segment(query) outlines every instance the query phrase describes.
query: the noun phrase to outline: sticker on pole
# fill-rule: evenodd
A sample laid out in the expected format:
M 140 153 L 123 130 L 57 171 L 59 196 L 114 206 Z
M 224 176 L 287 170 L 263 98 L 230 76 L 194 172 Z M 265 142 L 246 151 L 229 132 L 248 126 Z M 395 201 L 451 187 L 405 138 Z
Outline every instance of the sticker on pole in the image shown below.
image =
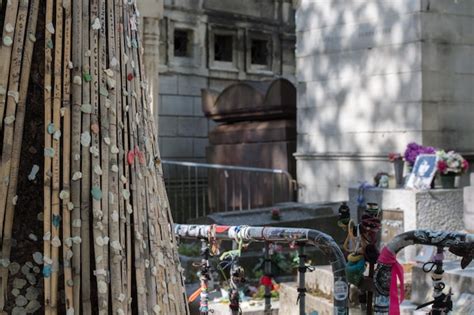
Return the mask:
M 334 282 L 334 298 L 339 301 L 344 300 L 346 300 L 348 296 L 348 288 L 347 284 L 344 281 L 338 280 Z

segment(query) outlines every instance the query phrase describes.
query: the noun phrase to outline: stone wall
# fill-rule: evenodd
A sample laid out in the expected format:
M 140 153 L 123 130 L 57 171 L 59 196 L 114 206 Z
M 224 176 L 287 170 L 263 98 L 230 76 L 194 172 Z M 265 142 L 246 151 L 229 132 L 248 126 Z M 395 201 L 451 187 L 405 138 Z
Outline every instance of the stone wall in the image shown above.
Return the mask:
M 208 88 L 221 92 L 226 86 L 241 80 L 266 80 L 282 76 L 294 82 L 295 65 L 294 56 L 295 35 L 294 12 L 290 1 L 264 0 L 260 1 L 208 0 L 164 0 L 164 17 L 161 22 L 160 53 L 160 72 L 159 141 L 162 157 L 166 159 L 205 161 L 205 149 L 208 144 L 208 131 L 214 127 L 214 123 L 204 117 L 201 107 L 201 89 Z M 251 46 L 254 39 L 261 39 L 267 42 L 268 58 L 265 65 L 252 64 Z M 231 43 L 231 50 L 226 57 L 216 57 L 215 42 L 221 38 L 226 37 Z M 176 31 L 186 32 L 188 41 L 186 51 L 176 52 Z
M 298 102 L 298 121 L 297 176 L 301 185 L 299 200 L 305 202 L 347 199 L 347 188 L 364 180 L 372 181 L 372 176 L 380 170 L 389 171 L 393 168 L 387 161 L 387 153 L 392 152 L 402 152 L 408 143 L 414 141 L 428 145 L 456 149 L 465 152 L 474 150 L 472 141 L 473 127 L 469 122 L 474 118 L 474 111 L 470 110 L 474 102 L 473 86 L 474 70 L 472 36 L 474 9 L 474 2 L 466 0 L 399 0 L 395 1 L 373 0 L 300 0 L 296 15 Z

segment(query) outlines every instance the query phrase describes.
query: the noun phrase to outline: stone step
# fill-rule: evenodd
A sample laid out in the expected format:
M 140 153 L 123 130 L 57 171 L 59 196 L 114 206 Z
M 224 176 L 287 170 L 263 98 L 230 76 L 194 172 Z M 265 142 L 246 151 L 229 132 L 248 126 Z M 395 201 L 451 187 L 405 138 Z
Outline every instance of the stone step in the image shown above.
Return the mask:
M 330 265 L 324 265 L 322 266 L 314 266 L 315 270 L 312 272 L 306 272 L 305 277 L 305 282 L 307 290 L 314 291 L 318 291 L 326 295 L 332 295 L 334 286 L 334 281 L 333 276 L 332 269 Z
M 297 305 L 298 292 L 297 291 L 297 285 L 296 281 L 291 283 L 282 283 L 280 289 L 280 309 L 278 313 L 288 315 L 299 315 L 299 309 Z M 305 303 L 305 310 L 306 314 L 329 315 L 333 315 L 334 313 L 333 304 L 331 300 L 322 296 L 316 295 L 310 291 L 306 294 Z M 348 312 L 352 315 L 361 315 L 366 313 L 359 308 L 351 308 Z

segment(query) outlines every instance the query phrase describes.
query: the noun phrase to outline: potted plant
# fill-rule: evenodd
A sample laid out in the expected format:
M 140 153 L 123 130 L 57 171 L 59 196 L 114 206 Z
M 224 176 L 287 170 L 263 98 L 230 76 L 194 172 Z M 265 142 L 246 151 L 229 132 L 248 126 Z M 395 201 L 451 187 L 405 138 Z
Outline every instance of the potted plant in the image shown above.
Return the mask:
M 404 163 L 402 155 L 398 153 L 389 153 L 388 157 L 390 162 L 392 162 L 394 166 L 394 170 L 396 185 L 397 188 L 403 186 L 403 175 Z
M 446 152 L 443 150 L 441 150 L 436 153 L 438 158 L 437 168 L 440 176 L 441 184 L 443 188 L 455 188 L 455 178 L 464 172 L 468 170 L 469 165 L 467 161 L 458 153 L 454 151 L 450 151 Z

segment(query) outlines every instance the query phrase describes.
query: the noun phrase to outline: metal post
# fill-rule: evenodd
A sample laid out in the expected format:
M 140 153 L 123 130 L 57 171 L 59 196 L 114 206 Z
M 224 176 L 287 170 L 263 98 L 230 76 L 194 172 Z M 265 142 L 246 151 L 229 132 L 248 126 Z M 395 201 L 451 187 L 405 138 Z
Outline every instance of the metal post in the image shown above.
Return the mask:
M 200 217 L 199 216 L 199 198 L 198 181 L 198 169 L 199 168 L 195 167 L 195 198 L 196 214 L 196 218 Z
M 243 209 L 243 178 L 242 171 L 239 171 L 240 183 L 239 187 L 240 193 L 239 210 L 242 211 Z
M 182 222 L 186 222 L 185 206 L 184 197 L 180 198 L 177 200 L 181 199 L 179 210 L 181 214 L 183 217 Z M 180 180 L 181 178 L 181 196 L 182 196 L 186 195 L 184 194 L 185 188 L 184 189 L 185 181 L 185 176 L 184 171 L 179 173 L 181 173 Z
M 188 167 L 188 194 L 189 194 L 187 198 L 186 199 L 188 203 L 188 211 L 189 215 L 188 219 L 192 218 L 192 196 L 191 171 L 191 167 Z
M 224 172 L 224 184 L 225 188 L 224 195 L 224 211 L 227 212 L 228 208 L 228 178 L 229 176 L 227 171 L 225 169 Z
M 274 178 L 274 174 L 271 174 L 271 179 L 272 199 L 271 205 L 273 206 L 275 203 L 275 191 Z
M 205 239 L 201 239 L 201 252 L 202 258 L 201 262 L 200 281 L 201 285 L 200 302 L 200 315 L 209 315 L 209 304 L 208 306 L 209 298 L 209 294 L 208 283 L 210 278 L 209 271 L 210 266 L 209 265 L 209 247 Z
M 266 277 L 272 278 L 271 265 L 271 252 L 272 250 L 270 248 L 271 244 L 269 242 L 265 242 L 265 246 L 264 267 L 264 273 Z M 270 315 L 272 314 L 271 305 L 271 286 L 265 286 L 265 302 L 264 315 Z
M 305 297 L 306 289 L 305 284 L 306 262 L 306 256 L 304 253 L 304 244 L 300 242 L 298 250 L 299 262 L 299 269 L 298 267 L 299 275 L 299 284 L 298 288 L 299 314 L 301 315 L 305 315 Z
M 251 192 L 250 188 L 251 188 L 250 176 L 250 172 L 248 172 L 248 180 L 247 193 L 248 201 L 247 210 L 250 210 L 251 208 Z

